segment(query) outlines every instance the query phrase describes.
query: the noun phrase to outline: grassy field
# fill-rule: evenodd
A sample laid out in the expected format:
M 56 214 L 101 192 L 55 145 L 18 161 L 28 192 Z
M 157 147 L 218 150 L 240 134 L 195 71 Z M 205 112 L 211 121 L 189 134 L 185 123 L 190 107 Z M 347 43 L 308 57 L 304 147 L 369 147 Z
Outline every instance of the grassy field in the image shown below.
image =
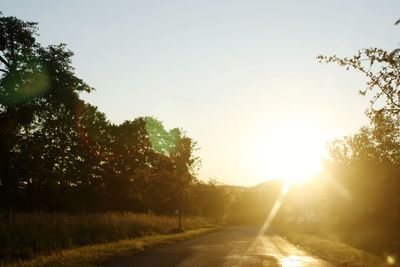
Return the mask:
M 103 244 L 89 245 L 73 249 L 67 249 L 48 256 L 40 256 L 32 260 L 21 261 L 12 263 L 6 263 L 0 264 L 1 267 L 51 267 L 55 266 L 64 267 L 92 267 L 104 265 L 105 263 L 115 261 L 121 260 L 121 258 L 126 257 L 152 247 L 177 241 L 186 239 L 215 230 L 215 228 L 204 228 L 202 229 L 193 230 L 182 233 L 163 235 L 162 234 L 149 236 L 133 239 L 122 240 Z
M 349 245 L 334 241 L 330 240 L 322 239 L 318 237 L 310 235 L 298 233 L 290 232 L 283 234 L 286 238 L 295 244 L 300 246 L 311 253 L 324 259 L 332 263 L 336 266 L 364 266 L 368 267 L 389 266 L 389 265 L 385 260 L 367 252 L 357 249 Z M 390 257 L 386 260 L 390 261 Z
M 164 234 L 168 233 L 177 226 L 177 221 L 175 217 L 160 216 L 148 214 L 122 213 L 103 213 L 101 214 L 86 214 L 78 215 L 56 214 L 16 214 L 15 219 L 8 221 L 0 221 L 0 257 L 3 263 L 18 260 L 24 260 L 43 255 L 48 255 L 60 252 L 65 249 L 75 248 L 92 244 L 103 244 L 108 242 L 112 242 L 131 239 L 158 234 Z M 201 218 L 183 218 L 183 225 L 186 230 L 197 229 L 209 225 L 209 222 Z

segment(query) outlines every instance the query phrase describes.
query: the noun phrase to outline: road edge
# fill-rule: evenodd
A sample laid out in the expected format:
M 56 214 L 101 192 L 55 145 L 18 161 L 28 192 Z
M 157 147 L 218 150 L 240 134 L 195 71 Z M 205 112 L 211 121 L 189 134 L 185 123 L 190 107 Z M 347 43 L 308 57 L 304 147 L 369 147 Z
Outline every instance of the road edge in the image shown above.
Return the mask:
M 192 238 L 201 235 L 219 230 L 221 226 L 211 226 L 213 227 L 202 228 L 174 234 L 161 234 L 142 237 L 133 239 L 129 239 L 113 242 L 101 244 L 89 245 L 77 248 L 64 250 L 48 256 L 41 256 L 31 260 L 18 262 L 9 264 L 1 264 L 0 267 L 51 267 L 55 266 L 66 267 L 90 267 L 99 266 L 134 255 L 148 249 L 153 248 L 158 246 Z
M 368 252 L 358 249 L 346 244 L 335 241 L 320 238 L 316 236 L 294 232 L 282 233 L 282 236 L 289 241 L 314 255 L 315 255 L 337 266 L 364 266 L 368 267 L 387 266 L 384 260 Z

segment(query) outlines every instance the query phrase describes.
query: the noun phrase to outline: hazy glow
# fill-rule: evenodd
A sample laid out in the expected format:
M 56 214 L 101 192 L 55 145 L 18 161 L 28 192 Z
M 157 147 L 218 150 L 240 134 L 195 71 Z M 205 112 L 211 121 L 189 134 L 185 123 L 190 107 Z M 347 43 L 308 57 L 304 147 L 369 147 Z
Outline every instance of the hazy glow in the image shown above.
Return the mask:
M 318 64 L 315 58 L 318 54 L 350 56 L 362 47 L 382 47 L 392 50 L 399 45 L 399 27 L 392 24 L 399 17 L 400 1 L 361 1 L 302 1 L 129 1 L 125 0 L 109 3 L 105 1 L 61 1 L 42 0 L 40 6 L 34 1 L 2 0 L 1 10 L 5 16 L 14 16 L 39 23 L 39 42 L 44 45 L 66 43 L 75 54 L 73 62 L 77 75 L 90 85 L 96 88 L 95 92 L 81 95 L 83 99 L 98 107 L 115 124 L 141 116 L 153 116 L 163 121 L 166 128 L 182 127 L 199 145 L 202 164 L 199 174 L 200 179 L 215 178 L 224 183 L 251 186 L 274 176 L 281 176 L 283 170 L 273 171 L 267 162 L 273 155 L 263 157 L 247 156 L 248 140 L 253 140 L 252 149 L 263 156 L 262 148 L 258 146 L 260 137 L 264 146 L 269 146 L 265 141 L 277 118 L 286 112 L 303 113 L 304 118 L 318 117 L 335 133 L 332 137 L 339 138 L 356 130 L 365 123 L 364 109 L 369 105 L 368 98 L 359 97 L 357 91 L 365 86 L 358 73 L 344 71 L 333 65 Z M 260 122 L 266 125 L 265 131 L 252 131 Z M 254 163 L 245 165 L 247 158 Z M 96 2 L 96 12 L 92 11 Z
M 297 256 L 289 256 L 280 259 L 280 264 L 284 267 L 299 267 L 303 266 L 304 261 L 303 260 L 301 257 Z
M 264 129 L 262 134 L 257 136 L 250 148 L 248 159 L 249 168 L 253 171 L 255 176 L 261 181 L 268 179 L 274 179 L 289 180 L 293 182 L 300 182 L 305 180 L 316 174 L 321 170 L 322 166 L 321 158 L 325 152 L 325 144 L 328 139 L 328 133 L 321 127 L 315 123 L 297 120 L 298 121 L 287 121 L 281 124 Z
M 280 194 L 278 198 L 275 202 L 266 220 L 261 228 L 259 233 L 258 236 L 263 236 L 269 228 L 272 222 L 276 216 L 281 206 L 285 196 L 288 192 L 290 188 L 291 184 L 290 181 L 287 181 L 283 186 L 281 190 Z
M 389 256 L 391 255 L 387 256 L 386 261 L 388 264 L 389 265 L 394 265 L 396 263 L 396 259 L 395 256 Z

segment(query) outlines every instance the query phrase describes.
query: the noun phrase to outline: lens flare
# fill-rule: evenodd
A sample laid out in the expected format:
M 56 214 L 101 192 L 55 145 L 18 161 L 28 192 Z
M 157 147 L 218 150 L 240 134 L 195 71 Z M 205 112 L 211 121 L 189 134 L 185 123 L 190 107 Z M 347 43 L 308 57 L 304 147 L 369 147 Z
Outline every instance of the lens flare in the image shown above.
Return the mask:
M 281 190 L 277 200 L 275 202 L 266 220 L 260 230 L 259 235 L 260 236 L 264 235 L 265 233 L 269 228 L 273 220 L 276 216 L 281 206 L 285 196 L 288 192 L 290 188 L 291 184 L 291 181 L 286 181 Z
M 180 137 L 180 131 L 176 128 L 169 131 L 166 131 L 162 123 L 152 117 L 145 117 L 146 125 L 146 130 L 152 146 L 155 151 L 163 154 L 170 155 L 174 153 L 178 148 L 178 141 Z
M 2 79 L 0 86 L 0 103 L 8 105 L 12 105 L 24 103 L 28 102 L 41 95 L 42 95 L 48 91 L 50 86 L 50 80 L 48 74 L 43 70 L 41 70 L 39 65 L 35 62 L 28 62 L 23 69 L 14 71 L 6 74 Z

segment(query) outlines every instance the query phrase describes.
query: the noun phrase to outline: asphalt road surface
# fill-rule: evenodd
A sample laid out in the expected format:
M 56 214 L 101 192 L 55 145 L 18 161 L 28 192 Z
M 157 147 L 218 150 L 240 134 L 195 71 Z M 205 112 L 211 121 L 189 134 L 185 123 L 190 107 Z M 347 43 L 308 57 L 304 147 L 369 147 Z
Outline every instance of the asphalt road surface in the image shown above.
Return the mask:
M 334 266 L 316 257 L 297 247 L 288 241 L 275 234 L 259 235 L 258 229 L 245 227 L 234 227 L 207 234 L 187 240 L 149 250 L 119 262 L 108 265 L 108 267 L 150 267 L 148 266 L 163 267 L 175 266 L 182 267 L 253 267 L 263 266 L 302 267 L 331 267 Z

